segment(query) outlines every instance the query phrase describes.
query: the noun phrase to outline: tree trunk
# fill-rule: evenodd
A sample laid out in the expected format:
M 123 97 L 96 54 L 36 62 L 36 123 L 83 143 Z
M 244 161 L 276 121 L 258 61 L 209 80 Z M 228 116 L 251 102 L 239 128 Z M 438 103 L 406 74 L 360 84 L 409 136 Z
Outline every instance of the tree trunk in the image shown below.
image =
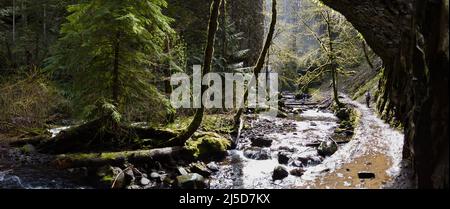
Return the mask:
M 57 167 L 61 169 L 73 168 L 82 167 L 99 167 L 105 165 L 121 166 L 125 163 L 143 163 L 147 164 L 150 162 L 158 161 L 158 162 L 166 164 L 174 164 L 177 159 L 189 160 L 192 156 L 182 147 L 168 147 L 166 148 L 155 149 L 149 150 L 127 151 L 120 152 L 102 153 L 76 154 L 65 154 L 57 156 L 53 163 Z
M 116 34 L 116 38 L 114 48 L 114 54 L 113 73 L 112 93 L 112 98 L 115 105 L 118 106 L 120 101 L 119 100 L 119 90 L 120 86 L 119 77 L 119 59 L 120 53 L 119 55 L 120 45 L 120 32 L 117 32 Z
M 362 46 L 365 57 L 367 62 L 371 69 L 374 69 L 374 66 L 371 60 L 370 59 L 368 52 L 367 45 L 366 47 L 366 43 L 363 39 L 362 44 Z
M 166 39 L 166 53 L 169 58 L 168 59 L 166 64 L 167 68 L 164 71 L 165 78 L 164 81 L 164 86 L 166 95 L 170 95 L 172 92 L 173 91 L 172 86 L 170 83 L 170 78 L 172 74 L 171 63 L 171 46 L 170 39 L 168 36 Z
M 327 25 L 327 33 L 329 40 L 329 53 L 328 51 L 330 62 L 330 67 L 332 78 L 333 97 L 335 102 L 338 107 L 339 107 L 343 106 L 339 100 L 337 86 L 337 82 L 336 63 L 333 45 L 332 28 L 331 30 L 332 25 L 331 20 L 332 22 L 330 15 L 328 11 L 325 11 L 326 15 L 326 19 L 325 21 Z
M 272 13 L 271 22 L 268 34 L 263 48 L 254 69 L 254 74 L 255 78 L 257 78 L 263 67 L 265 62 L 265 59 L 268 53 L 268 51 L 272 42 L 276 24 L 277 18 L 277 2 L 278 1 L 274 0 L 272 2 Z M 247 103 L 248 97 L 248 88 L 246 88 L 244 95 L 243 102 L 241 106 L 239 107 L 238 111 L 234 117 L 234 131 L 237 135 L 236 139 L 240 138 L 239 137 L 239 128 L 241 124 L 241 116 L 243 112 L 245 104 Z
M 218 27 L 219 10 L 222 0 L 213 0 L 211 6 L 209 23 L 208 30 L 208 37 L 206 46 L 204 54 L 204 61 L 203 65 L 202 76 L 210 72 L 214 51 L 214 45 L 215 37 Z M 203 119 L 205 106 L 204 108 L 203 102 L 201 102 L 201 108 L 197 109 L 194 117 L 190 124 L 182 133 L 166 142 L 163 143 L 162 146 L 172 146 L 183 145 L 197 130 L 201 125 Z M 201 97 L 203 94 L 206 90 L 206 85 L 202 85 L 201 90 Z
M 47 25 L 46 21 L 47 17 L 47 11 L 46 4 L 44 4 L 43 7 L 43 43 L 45 48 L 47 46 L 46 42 L 47 44 Z
M 16 32 L 16 14 L 15 7 L 16 5 L 15 0 L 13 0 L 12 7 L 12 16 L 13 20 L 12 21 L 13 25 L 12 32 L 12 38 L 13 46 L 15 46 Z

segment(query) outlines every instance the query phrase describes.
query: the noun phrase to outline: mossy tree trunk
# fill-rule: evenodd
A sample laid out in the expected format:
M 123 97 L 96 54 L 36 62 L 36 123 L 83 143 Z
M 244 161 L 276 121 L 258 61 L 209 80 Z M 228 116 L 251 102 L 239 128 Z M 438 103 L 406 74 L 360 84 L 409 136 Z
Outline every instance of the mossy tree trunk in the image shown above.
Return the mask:
M 266 38 L 264 46 L 258 59 L 256 65 L 254 69 L 254 77 L 257 78 L 259 74 L 260 74 L 265 62 L 265 57 L 266 59 L 271 44 L 273 39 L 276 24 L 277 20 L 277 2 L 278 1 L 274 0 L 272 2 L 272 13 L 271 22 L 268 34 Z M 247 102 L 248 98 L 250 83 L 246 90 L 245 89 L 244 97 L 242 103 L 234 117 L 234 131 L 237 135 L 237 139 L 239 136 L 239 129 L 241 122 L 241 117 L 244 110 L 244 107 Z
M 336 70 L 337 66 L 336 57 L 333 46 L 333 41 L 332 24 L 332 20 L 329 11 L 325 11 L 326 15 L 326 17 L 324 17 L 327 27 L 328 43 L 329 46 L 328 53 L 330 65 L 330 70 L 332 78 L 333 97 L 335 102 L 338 107 L 342 107 L 342 103 L 339 100 L 337 86 L 337 74 Z
M 217 30 L 219 25 L 218 20 L 220 11 L 220 7 L 222 0 L 213 0 L 211 6 L 209 23 L 208 28 L 208 36 L 205 50 L 204 55 L 204 60 L 203 64 L 202 77 L 210 72 L 211 68 L 211 65 L 214 53 L 214 43 Z M 201 106 L 197 109 L 193 119 L 189 126 L 182 132 L 177 136 L 162 144 L 162 146 L 172 146 L 181 145 L 185 143 L 198 129 L 201 125 L 203 119 L 204 113 L 205 108 L 203 102 L 201 102 Z M 206 91 L 207 87 L 206 85 L 202 85 L 201 90 L 201 96 Z

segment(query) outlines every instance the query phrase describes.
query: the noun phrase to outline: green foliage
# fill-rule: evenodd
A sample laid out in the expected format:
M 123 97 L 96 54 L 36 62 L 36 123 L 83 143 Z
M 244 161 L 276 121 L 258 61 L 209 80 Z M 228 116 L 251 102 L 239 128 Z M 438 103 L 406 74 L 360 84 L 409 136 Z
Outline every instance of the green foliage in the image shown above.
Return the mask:
M 311 82 L 323 79 L 333 69 L 335 69 L 337 74 L 344 76 L 352 76 L 355 72 L 348 69 L 358 66 L 364 59 L 361 43 L 364 39 L 342 15 L 327 7 L 318 1 L 314 1 L 312 5 L 303 11 L 299 18 L 306 32 L 301 36 L 304 38 L 313 39 L 317 42 L 315 46 L 306 53 L 299 59 L 300 65 L 307 69 L 306 75 L 302 76 L 298 79 L 299 86 L 307 88 Z M 331 31 L 331 35 L 328 33 L 327 28 Z
M 49 79 L 45 76 L 35 73 L 30 74 L 21 75 L 13 75 L 1 78 L 0 79 L 0 129 L 6 130 L 11 129 L 22 129 L 26 127 L 31 129 L 44 127 L 50 115 L 58 112 L 58 107 L 66 106 L 66 100 L 62 97 Z
M 164 52 L 167 39 L 175 36 L 175 32 L 170 26 L 172 19 L 162 14 L 162 9 L 168 5 L 164 0 L 144 0 L 140 1 L 128 0 L 94 0 L 69 6 L 68 10 L 70 14 L 60 30 L 61 36 L 55 48 L 55 53 L 48 60 L 49 65 L 47 69 L 56 75 L 70 81 L 69 89 L 72 93 L 71 97 L 76 105 L 77 112 L 82 112 L 88 106 L 93 104 L 100 98 L 114 99 L 114 91 L 118 92 L 119 100 L 117 106 L 119 112 L 130 113 L 124 118 L 130 120 L 138 114 L 133 110 L 142 114 L 154 112 L 165 112 L 169 107 L 167 100 L 160 103 L 163 97 L 151 83 L 155 78 L 155 69 L 158 65 L 157 61 L 168 57 Z M 154 114 L 152 119 L 159 119 Z M 117 72 L 114 70 L 117 62 Z M 116 82 L 115 77 L 119 78 Z

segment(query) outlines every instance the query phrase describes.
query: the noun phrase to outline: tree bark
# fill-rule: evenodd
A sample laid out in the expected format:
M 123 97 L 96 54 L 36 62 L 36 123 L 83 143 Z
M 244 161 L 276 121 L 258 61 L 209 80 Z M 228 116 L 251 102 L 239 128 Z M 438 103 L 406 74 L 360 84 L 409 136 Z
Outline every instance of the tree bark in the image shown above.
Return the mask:
M 333 97 L 335 102 L 338 107 L 339 107 L 343 106 L 339 100 L 337 86 L 337 75 L 336 70 L 337 64 L 335 58 L 334 50 L 333 46 L 332 27 L 332 20 L 328 11 L 325 11 L 326 14 L 325 21 L 327 25 L 327 34 L 329 39 L 328 46 L 329 44 L 329 49 L 328 53 L 330 61 L 330 67 L 332 78 Z
M 204 61 L 203 65 L 202 76 L 210 72 L 211 66 L 212 61 L 214 53 L 214 46 L 215 36 L 219 25 L 218 21 L 219 15 L 219 11 L 222 0 L 213 0 L 211 6 L 209 23 L 208 28 L 208 36 L 205 50 L 204 55 Z M 203 119 L 205 106 L 204 108 L 203 102 L 201 102 L 201 108 L 197 109 L 193 119 L 189 126 L 180 134 L 176 137 L 173 138 L 168 141 L 163 143 L 162 146 L 174 146 L 183 145 L 197 130 L 201 125 Z M 206 85 L 202 85 L 201 90 L 201 97 L 206 90 Z
M 168 36 L 166 39 L 166 50 L 165 50 L 168 57 L 169 57 L 166 63 L 167 68 L 164 71 L 165 78 L 164 81 L 164 86 L 166 95 L 170 95 L 172 92 L 173 91 L 172 86 L 170 83 L 170 78 L 172 74 L 171 61 L 171 44 L 170 39 Z
M 367 62 L 371 69 L 374 69 L 374 66 L 371 60 L 370 59 L 368 52 L 367 45 L 366 47 L 366 43 L 363 39 L 362 44 L 362 46 L 365 57 Z
M 53 163 L 56 167 L 62 169 L 82 167 L 99 167 L 105 165 L 121 166 L 125 163 L 147 163 L 157 161 L 161 163 L 165 163 L 174 164 L 177 159 L 183 159 L 184 161 L 188 160 L 192 158 L 189 154 L 187 150 L 182 147 L 168 147 L 166 148 L 155 149 L 149 150 L 127 151 L 120 152 L 102 153 L 76 154 L 58 155 Z

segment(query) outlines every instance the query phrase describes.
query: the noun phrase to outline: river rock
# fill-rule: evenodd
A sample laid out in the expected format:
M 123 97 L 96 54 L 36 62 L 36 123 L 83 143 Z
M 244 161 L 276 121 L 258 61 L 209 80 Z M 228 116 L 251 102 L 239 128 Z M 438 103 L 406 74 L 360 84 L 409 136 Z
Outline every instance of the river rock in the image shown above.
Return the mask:
M 337 143 L 331 140 L 326 140 L 328 141 L 321 142 L 320 146 L 317 149 L 319 155 L 324 156 L 330 156 L 334 154 L 338 149 L 338 147 Z
M 180 175 L 187 175 L 188 173 L 186 169 L 182 167 L 178 167 L 177 169 Z
M 284 166 L 277 166 L 274 170 L 272 176 L 273 181 L 277 180 L 281 180 L 289 176 L 289 172 L 287 170 Z
M 281 164 L 288 164 L 289 161 L 291 156 L 291 153 L 286 152 L 282 151 L 281 150 L 278 154 L 278 162 Z
M 108 188 L 123 188 L 125 185 L 125 175 L 121 168 L 109 166 L 102 166 L 104 167 L 100 167 L 97 171 L 96 174 L 99 179 L 101 185 Z
M 150 180 L 144 177 L 143 176 L 140 180 L 140 184 L 144 186 L 148 185 L 149 183 L 150 185 Z
M 206 188 L 206 183 L 204 177 L 199 174 L 195 173 L 190 173 L 190 174 L 178 176 L 176 178 L 176 183 L 179 188 L 184 189 L 201 189 Z
M 304 174 L 305 170 L 301 168 L 294 168 L 296 169 L 292 169 L 290 172 L 291 175 L 300 177 Z
M 282 110 L 278 110 L 277 117 L 278 118 L 287 118 L 288 116 L 288 114 Z
M 208 169 L 212 171 L 212 172 L 216 172 L 219 171 L 219 167 L 215 162 L 211 162 L 206 165 Z
M 261 148 L 257 147 L 255 148 L 249 148 L 244 151 L 244 156 L 250 159 L 259 160 L 264 160 L 271 159 L 270 149 L 268 148 Z
M 200 174 L 201 175 L 204 177 L 208 177 L 211 176 L 212 172 L 211 170 L 207 168 L 207 167 L 204 163 L 200 162 L 196 163 L 191 164 L 190 169 L 191 172 Z
M 133 169 L 125 169 L 124 172 L 125 178 L 125 182 L 126 180 L 127 184 L 130 184 L 135 181 L 135 177 L 133 171 Z
M 258 137 L 254 138 L 251 138 L 252 146 L 263 147 L 270 147 L 272 144 L 273 140 L 266 137 Z
M 28 144 L 24 145 L 21 149 L 21 151 L 25 154 L 30 154 L 35 153 L 37 152 L 36 148 L 32 145 L 31 144 Z
M 156 180 L 160 180 L 161 176 L 158 172 L 151 172 L 150 177 L 151 179 Z
M 307 164 L 303 164 L 302 161 L 298 160 L 294 160 L 291 164 L 291 166 L 296 167 L 305 167 L 303 166 Z

